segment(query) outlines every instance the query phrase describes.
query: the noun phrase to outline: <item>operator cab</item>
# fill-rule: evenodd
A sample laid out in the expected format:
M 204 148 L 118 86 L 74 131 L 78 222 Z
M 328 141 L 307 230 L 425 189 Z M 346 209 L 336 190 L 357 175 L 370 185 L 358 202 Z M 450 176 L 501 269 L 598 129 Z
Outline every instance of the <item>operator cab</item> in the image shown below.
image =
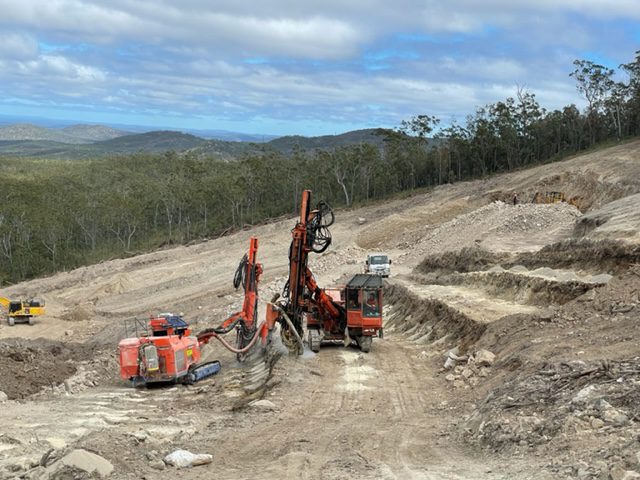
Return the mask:
M 149 323 L 153 337 L 174 335 L 183 336 L 188 336 L 192 333 L 189 328 L 189 324 L 183 319 L 181 315 L 176 315 L 169 313 L 161 313 L 155 318 L 150 319 Z
M 359 274 L 353 277 L 347 285 L 346 289 L 347 309 L 347 314 L 350 325 L 356 318 L 363 319 L 382 318 L 382 293 L 383 281 L 381 277 L 377 275 Z

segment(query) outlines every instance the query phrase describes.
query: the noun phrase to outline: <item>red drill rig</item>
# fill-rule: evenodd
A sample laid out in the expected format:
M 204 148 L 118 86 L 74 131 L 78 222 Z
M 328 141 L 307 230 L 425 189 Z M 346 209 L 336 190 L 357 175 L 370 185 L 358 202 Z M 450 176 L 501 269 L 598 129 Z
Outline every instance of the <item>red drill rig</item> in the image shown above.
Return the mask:
M 150 334 L 122 340 L 119 344 L 121 378 L 133 381 L 134 385 L 147 384 L 157 382 L 175 382 L 192 383 L 217 373 L 220 369 L 220 363 L 216 361 L 200 364 L 201 347 L 213 338 L 220 340 L 224 346 L 236 353 L 241 358 L 255 343 L 260 336 L 266 340 L 266 323 L 257 326 L 258 283 L 262 270 L 261 264 L 257 263 L 258 240 L 251 237 L 249 251 L 241 261 L 234 277 L 234 285 L 237 289 L 242 285 L 244 292 L 244 300 L 242 310 L 233 314 L 218 327 L 207 329 L 194 336 L 188 323 L 180 316 L 169 314 L 162 314 L 149 320 Z M 222 336 L 235 329 L 237 333 L 236 346 L 229 344 Z
M 315 209 L 311 209 L 311 190 L 305 190 L 302 195 L 300 218 L 292 232 L 292 241 L 289 253 L 289 277 L 284 289 L 281 300 L 276 304 L 269 304 L 267 311 L 267 321 L 277 317 L 282 325 L 283 338 L 290 349 L 294 349 L 293 339 L 303 337 L 305 326 L 307 330 L 307 342 L 312 351 L 317 352 L 324 341 L 340 340 L 348 344 L 353 338 L 364 352 L 370 351 L 373 336 L 382 336 L 382 293 L 383 281 L 379 276 L 364 274 L 355 275 L 345 286 L 323 289 L 319 287 L 312 272 L 308 266 L 309 252 L 322 253 L 331 245 L 331 238 L 329 227 L 334 223 L 334 213 L 325 202 L 320 202 Z

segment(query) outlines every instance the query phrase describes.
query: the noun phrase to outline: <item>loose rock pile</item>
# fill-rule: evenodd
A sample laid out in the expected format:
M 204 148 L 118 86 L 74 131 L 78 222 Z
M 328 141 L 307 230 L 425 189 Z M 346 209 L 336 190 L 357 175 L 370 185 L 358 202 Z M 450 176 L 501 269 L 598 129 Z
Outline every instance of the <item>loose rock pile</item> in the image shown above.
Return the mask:
M 464 215 L 460 215 L 452 220 L 437 227 L 426 234 L 418 243 L 413 245 L 405 244 L 398 247 L 411 249 L 410 255 L 436 254 L 476 246 L 480 242 L 491 244 L 501 245 L 511 237 L 520 238 L 549 232 L 549 230 L 572 226 L 577 218 L 581 216 L 580 211 L 574 207 L 565 203 L 560 203 L 547 205 L 531 204 L 511 205 L 497 201 Z
M 627 439 L 638 439 L 640 428 L 636 421 L 640 414 L 640 356 L 626 361 L 591 363 L 580 361 L 544 365 L 536 374 L 518 377 L 489 394 L 463 424 L 464 436 L 469 440 L 495 452 L 506 451 L 517 453 L 533 449 L 559 449 L 573 438 L 580 438 L 584 447 L 582 452 L 569 452 L 563 457 L 556 454 L 550 469 L 563 474 L 572 474 L 585 479 L 633 478 L 640 469 L 640 457 L 636 457 L 636 450 L 640 455 L 640 445 Z M 602 464 L 593 463 L 596 457 Z M 587 441 L 592 436 L 593 442 Z

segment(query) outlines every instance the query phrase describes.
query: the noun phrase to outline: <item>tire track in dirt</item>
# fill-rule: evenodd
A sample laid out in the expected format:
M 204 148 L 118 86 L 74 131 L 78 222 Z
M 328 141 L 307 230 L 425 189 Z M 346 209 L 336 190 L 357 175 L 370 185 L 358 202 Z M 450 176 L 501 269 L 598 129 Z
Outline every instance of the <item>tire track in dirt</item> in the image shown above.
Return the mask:
M 408 344 L 404 336 L 392 335 L 386 339 L 374 341 L 372 352 L 366 355 L 354 348 L 345 348 L 341 345 L 323 346 L 319 354 L 311 358 L 285 358 L 278 364 L 275 378 L 283 380 L 266 397 L 275 404 L 275 411 L 267 412 L 250 409 L 238 413 L 232 431 L 210 431 L 201 448 L 223 452 L 215 461 L 216 477 L 222 479 L 242 478 L 289 479 L 409 479 L 458 480 L 483 479 L 496 480 L 536 478 L 515 473 L 505 474 L 494 459 L 490 463 L 447 442 L 442 433 L 451 419 L 442 413 L 440 405 L 446 395 L 430 365 L 416 360 L 421 347 Z M 205 472 L 194 469 L 184 479 L 207 479 Z

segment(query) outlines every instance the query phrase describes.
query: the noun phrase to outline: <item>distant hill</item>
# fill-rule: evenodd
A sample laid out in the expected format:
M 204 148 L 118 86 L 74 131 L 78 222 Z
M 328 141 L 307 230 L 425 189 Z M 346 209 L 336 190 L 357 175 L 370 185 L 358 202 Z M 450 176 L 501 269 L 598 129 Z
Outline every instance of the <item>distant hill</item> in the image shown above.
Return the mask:
M 86 140 L 89 142 L 94 142 L 108 140 L 132 134 L 134 132 L 130 132 L 116 129 L 102 125 L 95 125 L 80 124 L 62 128 L 60 131 L 67 135 L 80 139 Z
M 62 143 L 73 144 L 90 143 L 90 140 L 79 138 L 73 135 L 60 130 L 41 127 L 30 124 L 15 124 L 2 127 L 0 127 L 0 140 L 7 141 L 22 141 L 26 140 L 35 141 L 50 141 Z
M 78 159 L 85 158 L 102 157 L 110 155 L 125 154 L 140 152 L 159 153 L 173 150 L 177 152 L 187 151 L 208 142 L 206 140 L 184 133 L 169 131 L 159 131 L 140 134 L 129 135 L 93 143 L 75 144 L 35 140 L 0 140 L 0 155 L 11 156 Z
M 229 160 L 249 154 L 271 151 L 289 155 L 297 148 L 311 153 L 318 149 L 323 150 L 332 150 L 342 146 L 366 143 L 382 148 L 384 137 L 378 134 L 379 129 L 369 129 L 353 131 L 337 135 L 329 135 L 317 137 L 291 136 L 277 138 L 264 143 L 240 141 L 208 140 L 191 134 L 165 130 L 134 134 L 98 125 L 76 125 L 59 129 L 44 128 L 26 124 L 0 127 L 0 155 L 51 158 L 79 159 L 140 152 L 158 153 L 170 151 L 202 157 L 214 156 L 218 158 Z
M 189 133 L 208 140 L 220 140 L 230 142 L 242 142 L 265 143 L 279 137 L 275 135 L 248 134 L 223 130 L 203 130 L 185 129 L 184 132 Z
M 31 157 L 68 159 L 87 158 L 92 156 L 91 144 L 73 144 L 44 140 L 0 140 L 0 155 L 20 157 Z
M 311 151 L 318 149 L 327 150 L 332 150 L 338 147 L 364 143 L 368 143 L 381 148 L 384 143 L 384 137 L 377 134 L 380 129 L 362 129 L 348 132 L 336 135 L 328 135 L 315 137 L 293 136 L 286 136 L 275 139 L 266 144 L 273 148 L 285 154 L 291 154 L 296 147 L 304 150 Z
M 105 153 L 126 153 L 142 151 L 148 152 L 183 151 L 195 148 L 207 142 L 206 140 L 192 135 L 174 131 L 153 131 L 145 133 L 123 136 L 99 142 L 95 142 L 92 146 Z
M 125 135 L 129 135 L 131 133 L 100 125 L 75 125 L 59 129 L 42 127 L 31 124 L 14 124 L 9 126 L 0 127 L 0 141 L 48 141 L 66 144 L 81 144 L 92 143 L 98 141 L 111 139 Z

